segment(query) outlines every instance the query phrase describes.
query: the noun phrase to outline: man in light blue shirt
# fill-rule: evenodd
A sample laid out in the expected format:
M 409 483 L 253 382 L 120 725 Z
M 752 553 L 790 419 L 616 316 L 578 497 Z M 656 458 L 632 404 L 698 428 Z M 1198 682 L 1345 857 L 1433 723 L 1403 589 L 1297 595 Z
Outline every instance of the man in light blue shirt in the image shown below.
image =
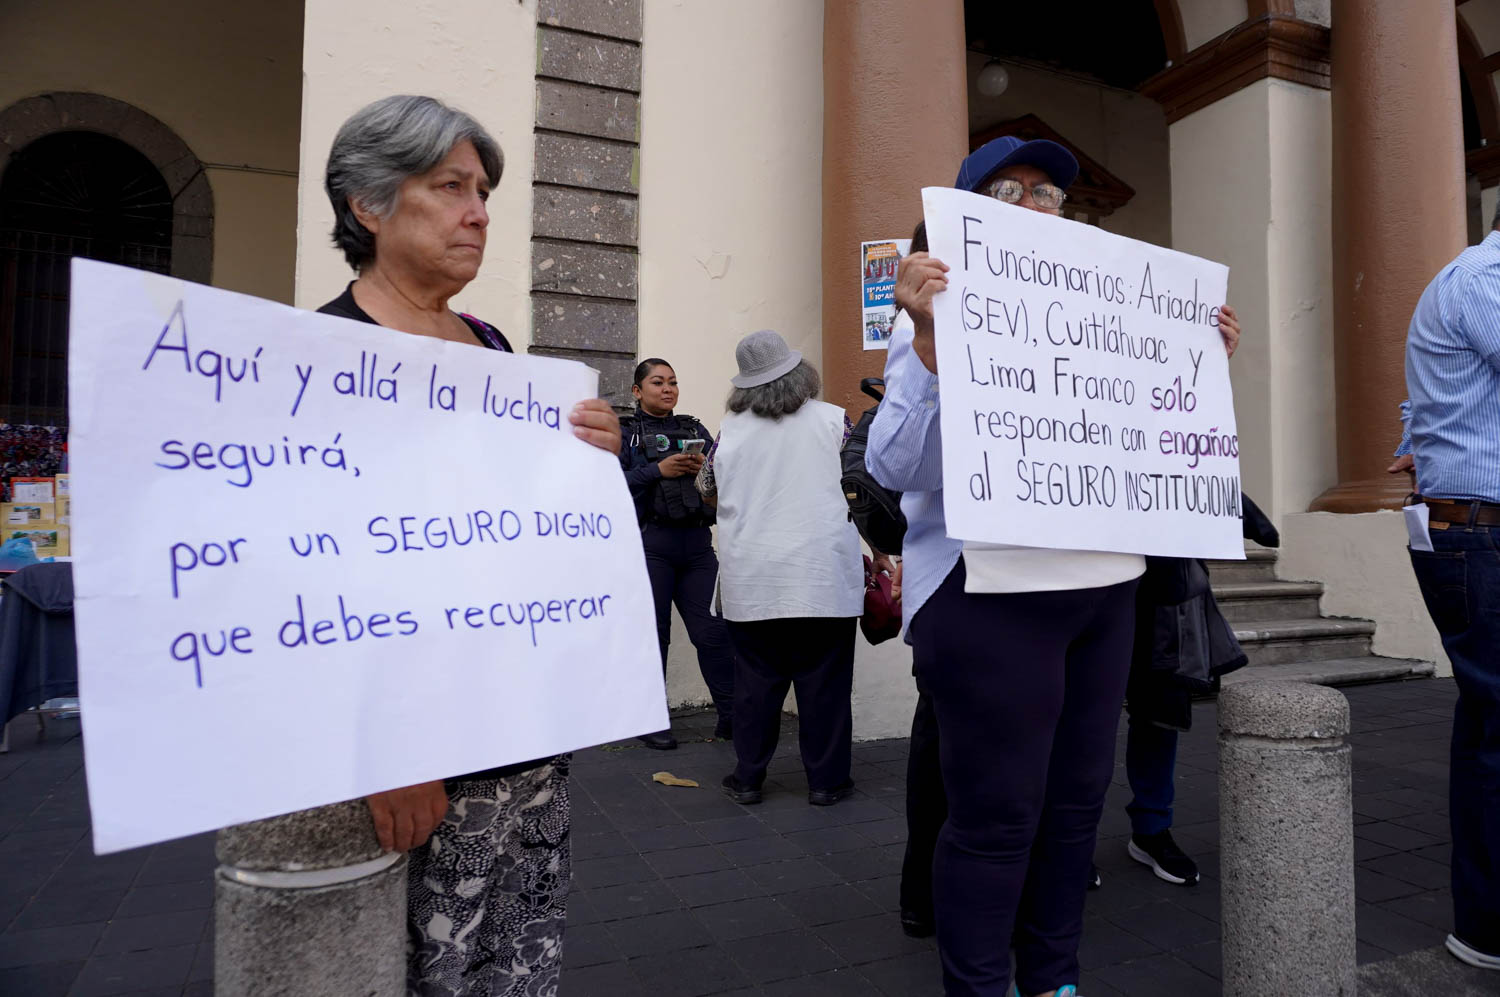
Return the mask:
M 1430 522 L 1426 544 L 1418 542 L 1409 552 L 1423 598 L 1452 663 L 1459 694 L 1454 721 L 1450 769 L 1450 818 L 1453 846 L 1451 870 L 1455 929 L 1446 941 L 1449 951 L 1464 963 L 1500 971 L 1500 231 L 1492 231 L 1483 242 L 1464 251 L 1435 277 L 1419 300 L 1408 331 L 1405 374 L 1410 398 L 1408 425 L 1417 484 Z

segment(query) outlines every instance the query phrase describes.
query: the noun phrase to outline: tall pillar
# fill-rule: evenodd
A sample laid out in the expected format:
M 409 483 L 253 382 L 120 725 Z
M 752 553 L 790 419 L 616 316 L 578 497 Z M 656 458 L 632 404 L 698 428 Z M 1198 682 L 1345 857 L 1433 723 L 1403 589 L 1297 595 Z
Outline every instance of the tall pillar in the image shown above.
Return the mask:
M 1415 304 L 1430 279 L 1466 245 L 1462 124 L 1453 0 L 1332 0 L 1333 267 L 1338 484 L 1314 500 L 1310 509 L 1348 514 L 1398 506 L 1409 485 L 1383 473 L 1399 433 L 1397 405 L 1405 397 L 1404 338 Z
M 862 350 L 858 258 L 860 241 L 906 237 L 922 216 L 920 189 L 925 185 L 951 185 L 967 148 L 968 129 L 965 26 L 962 0 L 826 0 L 824 15 L 824 129 L 822 185 L 823 359 L 824 399 L 851 409 L 863 409 L 857 390 L 860 378 L 882 373 L 886 353 Z

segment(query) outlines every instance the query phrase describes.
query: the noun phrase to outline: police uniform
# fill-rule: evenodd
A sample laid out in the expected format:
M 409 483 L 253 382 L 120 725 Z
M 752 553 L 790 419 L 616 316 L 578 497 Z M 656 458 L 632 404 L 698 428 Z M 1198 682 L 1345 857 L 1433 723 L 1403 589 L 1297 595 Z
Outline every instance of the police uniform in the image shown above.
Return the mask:
M 712 614 L 710 604 L 719 568 L 709 529 L 714 522 L 714 511 L 697 492 L 692 474 L 664 479 L 658 466 L 663 459 L 682 451 L 682 441 L 703 439 L 705 455 L 713 437 L 697 419 L 683 415 L 651 416 L 638 407 L 634 414 L 622 420 L 622 465 L 636 507 L 655 604 L 658 633 L 664 671 L 670 638 L 671 605 L 675 602 L 699 657 L 700 669 L 718 712 L 721 728 L 729 727 L 733 710 L 733 655 L 723 621 Z

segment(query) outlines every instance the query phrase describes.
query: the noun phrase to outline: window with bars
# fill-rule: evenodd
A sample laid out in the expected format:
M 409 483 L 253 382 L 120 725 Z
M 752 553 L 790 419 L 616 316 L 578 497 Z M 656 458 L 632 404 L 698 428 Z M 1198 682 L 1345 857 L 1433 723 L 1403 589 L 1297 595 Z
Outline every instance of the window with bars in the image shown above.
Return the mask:
M 56 132 L 31 143 L 13 155 L 0 179 L 0 422 L 15 427 L 67 427 L 67 356 L 70 259 L 79 256 L 169 274 L 173 212 L 171 195 L 162 176 L 147 158 L 121 140 L 91 132 Z

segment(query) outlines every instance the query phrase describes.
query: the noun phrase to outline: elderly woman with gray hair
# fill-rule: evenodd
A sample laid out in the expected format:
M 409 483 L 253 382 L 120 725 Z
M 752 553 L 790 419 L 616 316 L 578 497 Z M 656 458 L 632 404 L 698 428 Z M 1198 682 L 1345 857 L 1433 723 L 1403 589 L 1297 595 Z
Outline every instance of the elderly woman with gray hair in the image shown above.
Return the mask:
M 726 622 L 736 654 L 733 736 L 738 766 L 722 780 L 725 793 L 741 805 L 761 802 L 767 767 L 777 746 L 782 706 L 790 686 L 796 686 L 802 756 L 812 805 L 833 805 L 851 794 L 851 694 L 856 621 L 863 611 L 864 579 L 861 548 L 840 485 L 840 448 L 850 428 L 842 408 L 814 399 L 821 389 L 819 374 L 773 330 L 746 335 L 735 349 L 738 367 L 718 438 L 697 482 L 700 492 L 717 504 L 720 569 L 715 604 Z
M 377 835 L 384 848 L 409 852 L 408 911 L 408 992 L 421 997 L 551 997 L 557 989 L 570 869 L 568 755 L 563 755 L 373 794 L 367 800 Z M 390 96 L 351 115 L 336 134 L 324 181 L 335 215 L 333 240 L 357 275 L 340 296 L 318 311 L 411 333 L 513 353 L 507 339 L 490 324 L 451 309 L 450 302 L 474 278 L 483 259 L 489 219 L 485 203 L 502 176 L 503 158 L 498 145 L 474 119 L 427 96 Z M 602 449 L 619 453 L 619 421 L 605 401 L 588 398 L 569 413 L 576 436 Z

